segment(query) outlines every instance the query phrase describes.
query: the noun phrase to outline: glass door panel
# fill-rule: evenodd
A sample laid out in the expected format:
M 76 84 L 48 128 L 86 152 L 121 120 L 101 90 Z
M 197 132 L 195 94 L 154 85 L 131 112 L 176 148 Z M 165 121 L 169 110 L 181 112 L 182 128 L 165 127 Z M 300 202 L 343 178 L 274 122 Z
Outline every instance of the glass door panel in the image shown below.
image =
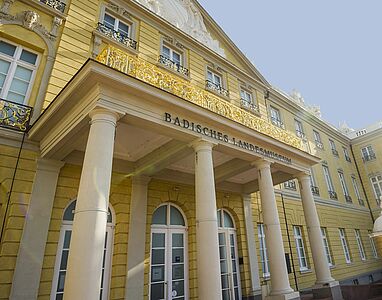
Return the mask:
M 152 233 L 152 239 L 151 262 L 151 272 L 150 299 L 155 300 L 161 300 L 165 299 L 166 287 L 166 233 Z
M 170 299 L 175 299 L 184 300 L 185 294 L 184 282 L 185 280 L 185 272 L 184 249 L 184 243 L 185 245 L 184 237 L 184 233 L 172 233 L 172 238 L 171 242 L 172 246 L 171 252 L 172 262 L 172 272 L 171 285 L 169 285 L 169 289 L 171 293 L 168 294 L 171 295 Z

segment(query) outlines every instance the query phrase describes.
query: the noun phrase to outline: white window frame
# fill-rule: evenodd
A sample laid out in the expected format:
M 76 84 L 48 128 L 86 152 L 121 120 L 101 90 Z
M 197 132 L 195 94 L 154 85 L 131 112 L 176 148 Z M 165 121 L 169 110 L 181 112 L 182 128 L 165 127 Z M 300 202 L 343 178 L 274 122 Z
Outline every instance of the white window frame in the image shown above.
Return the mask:
M 324 147 L 322 141 L 321 136 L 319 132 L 317 130 L 313 129 L 313 133 L 315 144 L 317 148 L 322 150 Z
M 295 131 L 297 136 L 301 138 L 305 138 L 305 135 L 303 125 L 301 121 L 296 119 L 294 120 L 295 124 Z
M 260 258 L 260 262 L 262 266 L 262 271 L 263 275 L 261 275 L 265 278 L 269 278 L 270 277 L 269 260 L 267 252 L 266 241 L 265 231 L 264 224 L 260 223 L 258 223 L 258 234 L 259 244 Z
M 0 37 L 0 40 L 6 43 L 16 47 L 15 54 L 14 52 L 13 58 L 7 55 L 0 52 L 0 59 L 4 60 L 10 63 L 7 75 L 6 75 L 2 90 L 1 89 L 0 98 L 15 102 L 17 101 L 8 98 L 9 90 L 14 78 L 15 73 L 17 66 L 25 68 L 32 71 L 31 77 L 24 99 L 23 103 L 19 104 L 28 104 L 29 102 L 30 95 L 32 91 L 37 71 L 40 61 L 40 57 L 39 53 L 28 48 L 10 41 Z M 37 56 L 36 60 L 35 65 L 19 60 L 23 49 Z
M 380 174 L 373 176 L 370 177 L 371 184 L 373 188 L 375 196 L 376 196 L 377 202 L 379 202 L 379 200 L 382 195 L 382 175 Z M 374 180 L 376 181 L 373 181 Z
M 350 162 L 351 162 L 351 160 L 348 149 L 346 147 L 342 147 L 343 149 L 344 155 L 346 160 Z
M 255 104 L 254 99 L 253 93 L 244 88 L 240 88 L 240 96 L 241 100 L 242 100 L 248 103 L 249 104 L 253 104 L 251 105 Z M 247 98 L 245 97 L 248 96 Z M 248 98 L 250 99 L 247 99 Z
M 331 150 L 333 150 L 337 151 L 335 142 L 333 141 L 335 140 L 329 139 L 329 143 Z
M 216 86 L 220 88 L 224 88 L 223 80 L 223 76 L 221 74 L 214 71 L 209 68 L 207 68 L 207 72 L 206 75 L 207 80 L 211 82 Z M 219 78 L 219 83 L 218 83 L 214 80 L 217 78 Z M 209 79 L 209 74 L 211 74 L 211 76 L 212 80 Z
M 163 42 L 161 46 L 161 55 L 169 59 L 175 64 L 177 64 L 174 59 L 174 53 L 178 54 L 180 58 L 179 61 L 179 66 L 185 67 L 184 66 L 184 56 L 183 52 L 176 49 L 170 45 L 166 44 L 168 43 Z M 169 58 L 164 55 L 164 47 L 168 49 L 169 49 L 170 55 L 170 57 Z
M 323 227 L 321 227 L 321 233 L 323 241 L 325 251 L 327 260 L 328 262 L 328 264 L 331 268 L 334 264 L 332 259 L 330 247 L 327 235 L 327 228 Z
M 334 186 L 331 178 L 329 169 L 327 165 L 323 165 L 323 171 L 325 179 L 325 181 L 327 185 L 328 191 L 335 192 L 334 190 Z
M 302 230 L 302 226 L 293 226 L 294 238 L 295 240 L 296 250 L 298 257 L 300 269 L 300 271 L 305 271 L 309 270 L 308 260 L 305 249 L 305 245 Z
M 108 222 L 107 225 L 106 230 L 108 238 L 106 242 L 106 247 L 110 250 L 106 252 L 107 256 L 105 260 L 105 264 L 104 275 L 102 290 L 102 300 L 108 300 L 110 293 L 111 274 L 113 251 L 114 239 L 115 215 L 111 206 L 109 206 L 110 210 L 112 213 L 112 223 Z M 65 233 L 67 231 L 72 231 L 73 225 L 73 221 L 63 220 L 60 231 L 60 235 L 58 244 L 57 248 L 55 264 L 53 277 L 50 298 L 50 300 L 55 300 L 57 293 L 57 283 L 58 285 L 60 267 L 63 249 Z M 64 209 L 66 210 L 73 201 Z
M 349 192 L 346 182 L 345 177 L 343 171 L 339 170 L 338 169 L 338 173 L 342 189 L 343 192 L 345 196 L 349 196 Z
M 270 115 L 271 123 L 274 124 L 274 125 L 284 129 L 285 127 L 285 125 L 283 123 L 280 110 L 279 109 L 274 107 L 275 106 L 270 105 Z
M 366 260 L 366 256 L 362 241 L 361 237 L 361 233 L 359 229 L 355 229 L 354 232 L 355 232 L 355 236 L 359 252 L 361 260 L 364 261 Z
M 353 187 L 357 198 L 360 203 L 360 199 L 361 201 L 362 199 L 358 186 L 356 178 L 353 174 L 351 177 Z
M 378 254 L 375 244 L 374 240 L 372 236 L 372 231 L 370 230 L 368 230 L 368 233 L 371 246 L 372 253 L 374 258 L 378 258 Z
M 372 145 L 368 145 L 368 146 L 361 148 L 361 154 L 364 161 L 367 161 L 372 159 L 368 159 L 366 158 L 373 156 L 371 155 L 375 155 L 375 153 L 373 149 Z
M 105 21 L 105 15 L 109 15 L 111 17 L 115 19 L 114 27 L 113 30 L 117 32 L 119 32 L 123 34 L 124 32 L 119 31 L 119 23 L 121 23 L 127 26 L 128 26 L 128 28 L 127 37 L 132 38 L 132 36 L 133 24 L 130 22 L 126 22 L 125 20 L 121 20 L 119 17 L 112 13 L 107 10 L 106 10 L 102 13 L 102 17 L 101 21 L 104 26 L 106 26 Z
M 344 253 L 346 263 L 349 264 L 353 261 L 351 261 L 351 256 L 347 240 L 345 230 L 344 228 L 339 228 L 339 233 L 342 246 Z

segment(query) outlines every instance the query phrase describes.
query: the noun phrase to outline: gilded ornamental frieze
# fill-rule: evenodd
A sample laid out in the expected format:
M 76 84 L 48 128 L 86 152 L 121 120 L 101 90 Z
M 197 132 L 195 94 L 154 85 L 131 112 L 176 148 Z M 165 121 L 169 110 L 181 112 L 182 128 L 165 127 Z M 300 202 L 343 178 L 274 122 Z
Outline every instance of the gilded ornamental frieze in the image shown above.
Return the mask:
M 211 93 L 195 86 L 186 81 L 142 59 L 130 55 L 112 46 L 107 46 L 98 56 L 96 60 L 103 64 L 129 75 L 168 92 L 206 109 L 232 120 L 261 133 L 267 135 L 294 147 L 302 150 L 302 140 L 291 133 L 281 129 L 243 109 L 218 97 Z

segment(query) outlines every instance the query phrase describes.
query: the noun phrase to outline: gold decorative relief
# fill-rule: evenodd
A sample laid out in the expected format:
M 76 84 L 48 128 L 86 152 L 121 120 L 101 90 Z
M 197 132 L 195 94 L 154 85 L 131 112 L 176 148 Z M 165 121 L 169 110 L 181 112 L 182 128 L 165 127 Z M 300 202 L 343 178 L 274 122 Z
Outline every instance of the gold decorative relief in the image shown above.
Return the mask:
M 230 103 L 207 91 L 197 87 L 191 84 L 187 81 L 177 77 L 140 58 L 132 56 L 112 46 L 107 46 L 98 56 L 96 60 L 101 63 L 138 79 L 168 92 L 206 109 L 218 114 L 243 125 L 256 131 L 269 136 L 296 148 L 303 150 L 301 139 L 297 137 L 293 134 L 277 127 L 265 120 L 258 117 L 235 105 Z

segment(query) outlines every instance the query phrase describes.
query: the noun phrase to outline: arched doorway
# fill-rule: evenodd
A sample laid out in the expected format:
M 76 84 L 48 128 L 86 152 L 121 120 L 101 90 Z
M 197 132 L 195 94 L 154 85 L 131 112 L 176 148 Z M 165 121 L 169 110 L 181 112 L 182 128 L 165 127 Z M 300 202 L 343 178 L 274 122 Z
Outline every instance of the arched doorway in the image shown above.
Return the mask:
M 237 300 L 241 299 L 240 274 L 239 270 L 238 255 L 236 233 L 234 222 L 230 214 L 224 208 L 217 211 L 218 221 L 220 266 L 221 272 L 222 294 L 222 300 Z
M 63 300 L 65 278 L 66 274 L 70 243 L 73 224 L 75 207 L 76 205 L 76 200 L 73 200 L 67 207 L 64 212 L 60 233 L 56 257 L 56 260 L 53 279 L 52 283 L 51 300 Z M 100 295 L 100 300 L 108 300 L 109 296 L 109 286 L 111 271 L 111 265 L 112 253 L 114 220 L 112 212 L 109 206 L 107 222 L 104 250 L 104 256 L 102 268 L 101 288 Z
M 187 226 L 183 214 L 179 208 L 172 204 L 168 203 L 158 207 L 155 211 L 152 218 L 151 233 L 150 278 L 150 300 L 174 299 L 179 300 L 188 300 L 188 268 L 187 245 Z

